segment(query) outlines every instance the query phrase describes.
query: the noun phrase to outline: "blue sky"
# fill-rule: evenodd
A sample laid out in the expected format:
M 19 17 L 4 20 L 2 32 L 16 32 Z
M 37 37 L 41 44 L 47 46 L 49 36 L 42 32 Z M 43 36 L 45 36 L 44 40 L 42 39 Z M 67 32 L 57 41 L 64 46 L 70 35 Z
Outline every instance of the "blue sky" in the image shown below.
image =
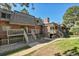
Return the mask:
M 79 4 L 75 3 L 34 3 L 35 10 L 32 10 L 31 7 L 27 9 L 30 14 L 39 18 L 40 16 L 43 20 L 44 19 L 48 17 L 50 18 L 50 22 L 55 22 L 61 24 L 63 20 L 63 16 L 67 9 L 72 6 L 76 5 L 79 6 Z M 22 7 L 20 7 L 19 4 L 17 8 L 13 8 L 14 10 L 18 10 L 18 11 L 22 10 Z M 25 8 L 24 6 L 23 8 Z

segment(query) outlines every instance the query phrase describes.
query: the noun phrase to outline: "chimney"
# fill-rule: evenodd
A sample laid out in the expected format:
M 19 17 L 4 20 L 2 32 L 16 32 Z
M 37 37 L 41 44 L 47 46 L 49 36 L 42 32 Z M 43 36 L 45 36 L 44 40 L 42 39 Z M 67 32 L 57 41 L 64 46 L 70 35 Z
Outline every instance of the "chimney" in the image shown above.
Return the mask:
M 46 24 L 48 24 L 50 20 L 50 18 L 48 17 L 45 19 L 44 19 L 43 23 Z

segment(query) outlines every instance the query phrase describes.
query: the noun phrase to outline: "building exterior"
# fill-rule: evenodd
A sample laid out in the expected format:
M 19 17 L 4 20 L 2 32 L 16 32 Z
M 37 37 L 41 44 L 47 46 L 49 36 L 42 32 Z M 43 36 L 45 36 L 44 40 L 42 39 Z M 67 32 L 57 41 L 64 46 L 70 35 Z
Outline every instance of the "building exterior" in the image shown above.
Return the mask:
M 54 37 L 63 37 L 68 36 L 66 34 L 67 30 L 65 25 L 64 24 L 60 25 L 54 22 L 49 23 L 51 22 L 49 22 L 49 18 L 46 18 L 44 21 L 44 27 L 43 27 L 45 35 L 47 32 L 48 35 L 47 36 L 51 38 Z
M 48 18 L 47 18 L 43 20 L 34 16 L 30 15 L 26 9 L 21 10 L 21 12 L 15 11 L 11 11 L 10 9 L 12 8 L 7 4 L 0 4 L 0 45 L 10 44 L 18 42 L 23 42 L 27 43 L 35 40 L 38 39 L 38 36 L 43 34 L 43 38 L 44 36 L 49 37 L 50 35 L 50 34 L 54 33 L 58 34 L 59 32 L 59 36 L 63 36 L 62 31 L 60 33 L 60 28 L 61 26 L 56 23 L 52 22 L 54 23 L 50 23 L 50 19 Z
M 49 23 L 50 19 L 48 17 L 43 20 L 44 25 L 43 29 L 44 33 L 46 33 L 50 31 L 50 24 L 49 26 L 50 21 Z
M 48 18 L 47 18 L 43 20 L 34 16 L 30 15 L 29 13 L 25 8 L 19 12 L 17 11 L 11 11 L 11 7 L 7 4 L 0 4 L 0 45 L 9 44 L 15 43 L 18 42 L 27 42 L 25 43 L 29 42 L 34 41 L 33 39 L 36 39 L 34 40 L 39 39 L 37 38 L 38 36 L 43 34 L 43 38 L 44 36 L 49 37 L 49 35 L 50 37 L 49 32 L 50 34 L 55 32 L 58 30 L 59 30 L 59 25 L 55 23 L 50 23 L 50 19 Z
M 28 11 L 24 9 L 20 12 L 14 11 L 15 12 L 4 9 L 0 9 L 0 41 L 1 45 L 6 44 L 7 44 L 7 38 L 8 40 L 7 34 L 7 30 L 10 29 L 17 29 L 15 30 L 20 29 L 24 29 L 26 32 L 27 35 L 28 33 L 31 37 L 31 33 L 33 30 L 35 35 L 42 33 L 42 27 L 43 23 L 42 19 L 34 17 L 34 16 L 28 14 L 30 13 L 26 12 Z M 11 41 L 15 41 L 17 40 L 13 40 Z M 19 40 L 18 39 L 18 41 L 19 41 Z

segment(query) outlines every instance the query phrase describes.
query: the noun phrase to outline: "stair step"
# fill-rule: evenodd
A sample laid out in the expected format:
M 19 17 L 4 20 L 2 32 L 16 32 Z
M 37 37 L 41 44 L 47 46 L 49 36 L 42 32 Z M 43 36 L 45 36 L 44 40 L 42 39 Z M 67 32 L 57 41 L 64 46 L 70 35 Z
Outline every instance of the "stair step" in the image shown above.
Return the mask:
M 38 42 L 32 42 L 28 44 L 28 45 L 32 47 L 40 43 Z

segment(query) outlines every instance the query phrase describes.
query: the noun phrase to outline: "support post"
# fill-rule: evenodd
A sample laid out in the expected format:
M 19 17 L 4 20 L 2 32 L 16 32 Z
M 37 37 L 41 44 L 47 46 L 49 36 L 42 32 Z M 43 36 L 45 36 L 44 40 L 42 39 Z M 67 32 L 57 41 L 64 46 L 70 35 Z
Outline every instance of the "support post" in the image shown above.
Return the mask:
M 7 42 L 9 45 L 9 39 L 8 28 L 7 31 Z
M 24 36 L 27 43 L 29 42 L 28 37 L 24 29 Z

